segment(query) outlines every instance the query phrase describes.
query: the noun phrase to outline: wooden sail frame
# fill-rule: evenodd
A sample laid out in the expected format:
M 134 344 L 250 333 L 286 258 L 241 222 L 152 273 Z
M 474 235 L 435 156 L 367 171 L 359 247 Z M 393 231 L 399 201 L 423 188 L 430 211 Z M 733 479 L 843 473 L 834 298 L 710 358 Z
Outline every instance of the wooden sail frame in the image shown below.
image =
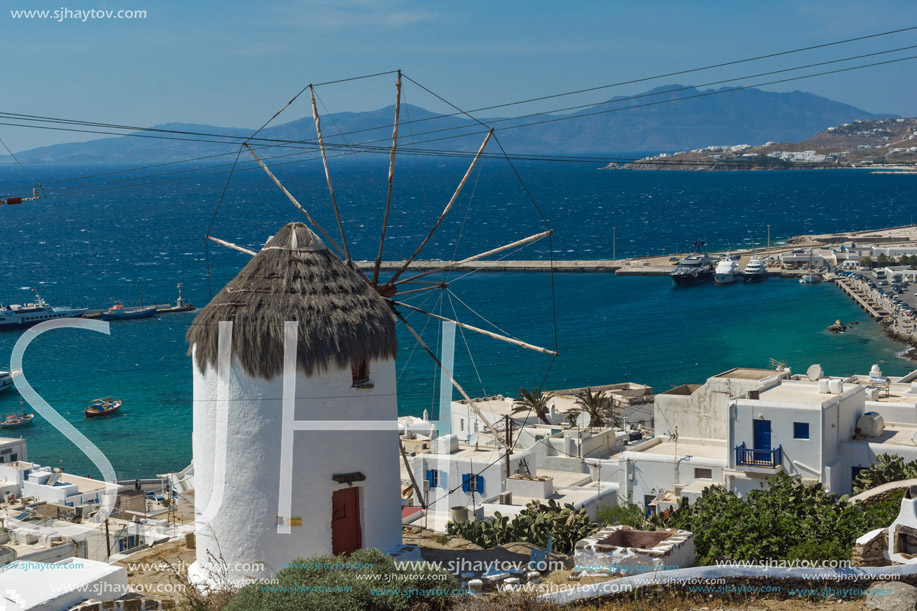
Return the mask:
M 399 69 L 396 84 L 396 99 L 391 149 L 389 153 L 388 184 L 382 227 L 377 255 L 373 262 L 371 278 L 352 261 L 342 218 L 334 190 L 313 85 L 309 86 L 312 111 L 326 181 L 340 237 L 340 245 L 290 192 L 246 142 L 244 146 L 265 172 L 295 207 L 303 213 L 311 225 L 316 228 L 341 259 L 391 304 L 393 313 L 429 355 L 480 418 L 499 444 L 504 445 L 501 437 L 450 372 L 445 369 L 435 354 L 398 309 L 413 311 L 444 322 L 451 322 L 460 328 L 539 353 L 557 356 L 555 351 L 442 316 L 392 298 L 396 295 L 402 296 L 435 290 L 445 290 L 449 283 L 421 279 L 436 273 L 452 271 L 474 262 L 516 248 L 520 248 L 553 234 L 552 228 L 457 261 L 444 262 L 439 266 L 401 279 L 433 237 L 455 204 L 483 155 L 486 148 L 494 133 L 494 129 L 490 128 L 454 192 L 431 228 L 411 254 L 385 282 L 380 279 L 380 275 L 393 193 L 395 164 L 397 155 L 402 91 L 402 75 Z M 233 243 L 207 235 L 208 239 L 216 243 L 253 256 L 256 252 Z M 406 284 L 423 285 L 419 288 L 400 291 L 400 287 Z

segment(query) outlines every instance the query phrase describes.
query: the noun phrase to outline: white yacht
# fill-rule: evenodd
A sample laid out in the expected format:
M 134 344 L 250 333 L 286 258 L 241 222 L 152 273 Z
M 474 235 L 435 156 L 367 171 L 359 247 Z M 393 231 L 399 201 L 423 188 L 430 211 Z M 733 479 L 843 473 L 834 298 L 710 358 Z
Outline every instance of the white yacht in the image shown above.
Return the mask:
M 730 257 L 727 257 L 719 261 L 714 271 L 714 279 L 717 284 L 728 284 L 736 281 L 739 271 L 737 262 Z
M 86 312 L 88 308 L 54 307 L 49 305 L 36 293 L 36 301 L 25 305 L 11 305 L 5 306 L 0 303 L 0 330 L 24 328 L 52 319 L 80 317 Z
M 768 272 L 764 263 L 756 254 L 750 260 L 743 270 L 743 274 L 745 282 L 759 282 L 767 279 L 768 275 Z

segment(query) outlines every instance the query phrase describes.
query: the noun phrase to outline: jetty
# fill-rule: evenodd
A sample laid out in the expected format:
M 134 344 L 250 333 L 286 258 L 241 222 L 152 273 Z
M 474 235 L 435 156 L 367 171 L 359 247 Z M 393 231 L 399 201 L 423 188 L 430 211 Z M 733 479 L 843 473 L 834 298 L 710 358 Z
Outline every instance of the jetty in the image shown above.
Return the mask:
M 869 293 L 856 287 L 852 281 L 845 277 L 838 276 L 834 280 L 836 285 L 849 296 L 863 309 L 873 318 L 878 321 L 886 318 L 889 314 L 879 303 L 870 297 Z
M 422 271 L 439 270 L 445 268 L 460 271 L 497 272 L 548 272 L 552 271 L 565 272 L 615 273 L 622 268 L 624 262 L 611 260 L 556 260 L 552 261 L 542 260 L 518 260 L 476 261 L 465 263 L 458 263 L 441 260 L 416 260 L 410 263 L 411 269 Z M 380 270 L 393 272 L 406 265 L 407 261 L 383 261 L 380 265 Z M 372 261 L 354 261 L 361 270 L 372 270 L 376 264 Z

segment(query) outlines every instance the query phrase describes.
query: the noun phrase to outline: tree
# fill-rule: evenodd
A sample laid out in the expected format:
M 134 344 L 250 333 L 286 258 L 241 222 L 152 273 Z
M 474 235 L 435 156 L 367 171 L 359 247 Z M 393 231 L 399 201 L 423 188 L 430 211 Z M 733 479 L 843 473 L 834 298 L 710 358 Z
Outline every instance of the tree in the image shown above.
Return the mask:
M 512 413 L 516 414 L 524 412 L 527 414 L 533 412 L 544 424 L 552 424 L 548 418 L 549 409 L 548 402 L 552 395 L 541 391 L 541 389 L 529 390 L 520 387 L 520 394 L 514 401 Z
M 861 258 L 860 263 L 861 268 L 872 268 L 874 264 L 873 258 L 867 255 Z
M 877 264 L 882 267 L 889 265 L 892 260 L 886 255 L 883 253 L 878 255 L 876 259 Z
M 576 406 L 571 412 L 571 417 L 575 420 L 580 414 L 585 413 L 590 416 L 590 426 L 598 427 L 602 427 L 615 422 L 611 401 L 602 391 L 594 392 L 588 387 L 585 392 L 579 395 L 576 400 Z

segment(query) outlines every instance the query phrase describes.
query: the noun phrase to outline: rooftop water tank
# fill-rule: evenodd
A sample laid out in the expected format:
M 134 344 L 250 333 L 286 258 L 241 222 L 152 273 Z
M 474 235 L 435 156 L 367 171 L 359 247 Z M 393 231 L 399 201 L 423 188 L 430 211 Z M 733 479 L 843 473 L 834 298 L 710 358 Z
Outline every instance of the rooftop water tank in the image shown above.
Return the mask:
M 871 401 L 877 401 L 879 397 L 879 389 L 875 387 L 867 387 L 865 392 L 866 400 Z
M 830 392 L 829 387 L 829 380 L 826 378 L 822 378 L 818 380 L 818 392 L 822 394 L 826 394 Z
M 876 412 L 867 412 L 857 420 L 856 428 L 858 428 L 863 436 L 870 437 L 878 437 L 882 435 L 884 431 L 884 420 L 882 416 Z
M 869 376 L 878 378 L 879 377 L 883 377 L 882 374 L 881 370 L 878 364 L 873 364 L 870 370 Z
M 830 379 L 829 382 L 829 388 L 830 392 L 835 394 L 839 394 L 843 392 L 843 384 L 842 380 L 838 379 Z

